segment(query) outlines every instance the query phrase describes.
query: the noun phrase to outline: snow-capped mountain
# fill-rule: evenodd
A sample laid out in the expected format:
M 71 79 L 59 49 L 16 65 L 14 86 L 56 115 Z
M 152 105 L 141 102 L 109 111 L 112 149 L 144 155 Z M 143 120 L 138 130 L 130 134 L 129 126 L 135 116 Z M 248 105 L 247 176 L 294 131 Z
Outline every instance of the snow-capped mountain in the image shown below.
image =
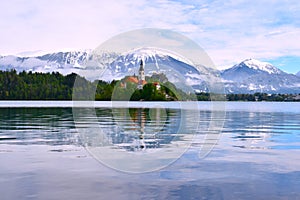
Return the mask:
M 289 74 L 282 71 L 269 63 L 263 62 L 253 59 L 248 59 L 222 72 L 221 75 L 224 80 L 224 84 L 227 92 L 230 93 L 252 93 L 256 92 L 277 93 L 295 93 L 300 92 L 300 78 L 292 74 Z
M 254 75 L 263 74 L 276 75 L 285 73 L 272 65 L 266 62 L 262 62 L 254 59 L 248 59 L 236 65 L 222 72 L 222 77 L 226 80 L 241 82 L 241 81 L 245 80 Z
M 19 72 L 23 71 L 44 72 L 51 72 L 56 71 L 64 74 L 75 73 L 86 76 L 89 80 L 100 79 L 110 81 L 114 79 L 120 79 L 127 75 L 131 75 L 138 74 L 139 64 L 142 59 L 145 64 L 145 71 L 146 75 L 150 76 L 154 73 L 162 73 L 166 74 L 169 81 L 176 83 L 183 87 L 187 86 L 191 86 L 197 91 L 209 92 L 209 82 L 215 82 L 211 80 L 216 80 L 220 81 L 220 76 L 227 93 L 253 93 L 257 92 L 276 93 L 300 93 L 300 72 L 296 75 L 286 73 L 277 68 L 269 63 L 263 62 L 253 59 L 248 59 L 222 72 L 201 66 L 197 66 L 197 69 L 186 59 L 172 53 L 163 51 L 158 49 L 148 48 L 142 49 L 138 49 L 122 55 L 114 53 L 102 53 L 101 58 L 106 69 L 102 74 L 96 74 L 95 69 L 99 68 L 97 61 L 95 66 L 87 64 L 94 56 L 91 51 L 84 51 L 62 52 L 47 54 L 40 56 L 31 57 L 9 56 L 0 56 L 0 70 L 6 70 L 15 69 Z
M 296 72 L 296 76 L 299 76 L 300 78 L 300 70 L 297 74 Z
M 89 52 L 81 51 L 74 51 L 72 52 L 61 52 L 48 54 L 40 56 L 32 57 L 7 56 L 0 56 L 0 70 L 7 70 L 14 69 L 19 72 L 23 71 L 44 72 L 51 72 L 55 71 L 59 72 L 63 74 L 68 74 L 74 72 L 78 72 L 81 67 L 83 63 L 87 58 Z
M 7 70 L 14 69 L 18 72 L 24 71 L 43 72 L 59 72 L 63 74 L 68 74 L 74 72 L 84 76 L 90 80 L 100 79 L 107 81 L 111 81 L 114 79 L 120 79 L 127 75 L 131 75 L 138 74 L 139 64 L 142 59 L 145 64 L 145 74 L 150 76 L 154 73 L 165 73 L 169 81 L 176 83 L 181 87 L 197 86 L 194 88 L 203 91 L 209 91 L 206 82 L 208 74 L 218 73 L 202 66 L 198 66 L 197 69 L 191 65 L 189 61 L 175 54 L 161 50 L 152 48 L 141 48 L 122 55 L 114 53 L 104 53 L 96 56 L 101 57 L 101 63 L 104 64 L 106 70 L 100 69 L 104 66 L 98 66 L 99 62 L 91 63 L 90 60 L 93 60 L 95 55 L 91 52 L 82 51 L 66 52 L 61 52 L 32 57 L 4 56 L 0 57 L 0 70 Z
M 156 72 L 167 72 L 172 70 L 179 72 L 184 75 L 193 74 L 199 74 L 199 71 L 195 69 L 196 68 L 186 63 L 189 61 L 184 62 L 179 58 L 175 58 L 174 59 L 175 55 L 169 55 L 163 52 L 155 50 L 143 49 L 139 49 L 124 55 L 118 56 L 113 62 L 109 64 L 107 69 L 113 78 L 121 76 L 122 78 L 126 74 L 138 73 L 139 64 L 142 59 L 145 65 L 146 75 Z
M 142 59 L 145 64 L 145 72 L 146 76 L 150 76 L 154 73 L 163 73 L 167 75 L 168 80 L 178 85 L 178 87 L 182 87 L 185 83 L 186 86 L 192 86 L 196 89 L 203 91 L 208 91 L 208 86 L 206 82 L 208 79 L 209 74 L 218 73 L 210 69 L 202 66 L 198 66 L 197 69 L 189 63 L 189 61 L 174 54 L 156 49 L 148 48 L 142 48 L 117 57 L 114 61 L 109 64 L 107 69 L 102 76 L 102 79 L 109 81 L 113 79 L 120 79 L 124 77 L 124 75 L 131 75 L 138 74 L 139 64 Z

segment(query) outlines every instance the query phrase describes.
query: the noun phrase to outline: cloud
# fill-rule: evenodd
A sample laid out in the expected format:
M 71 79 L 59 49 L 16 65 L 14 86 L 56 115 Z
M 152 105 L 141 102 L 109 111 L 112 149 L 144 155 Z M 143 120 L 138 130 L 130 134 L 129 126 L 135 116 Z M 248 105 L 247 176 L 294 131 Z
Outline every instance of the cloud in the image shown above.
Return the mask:
M 0 1 L 0 25 L 1 29 L 0 36 L 0 54 L 14 54 L 25 51 L 32 51 L 41 49 L 47 51 L 94 48 L 111 37 L 122 32 L 140 28 L 162 28 L 174 30 L 187 36 L 195 41 L 207 51 L 217 65 L 221 67 L 227 67 L 237 62 L 250 57 L 261 59 L 268 59 L 291 55 L 300 57 L 300 33 L 300 5 L 297 0 L 282 1 L 278 0 L 273 1 L 261 0 L 248 1 L 240 0 L 223 1 L 215 0 L 194 1 L 184 0 L 179 1 L 163 0 L 155 0 L 151 1 L 145 0 L 120 1 L 114 0 L 107 1 L 91 0 L 84 1 L 76 0 L 55 0 L 51 1 L 43 0 Z

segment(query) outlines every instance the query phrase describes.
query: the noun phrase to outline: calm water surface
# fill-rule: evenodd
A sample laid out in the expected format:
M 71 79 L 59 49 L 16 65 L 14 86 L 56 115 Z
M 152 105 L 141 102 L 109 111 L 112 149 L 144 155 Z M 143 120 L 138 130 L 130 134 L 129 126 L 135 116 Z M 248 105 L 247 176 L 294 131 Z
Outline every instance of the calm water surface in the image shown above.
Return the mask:
M 71 102 L 53 102 L 48 104 L 52 108 L 47 108 L 47 104 L 40 102 L 0 102 L 0 200 L 13 199 L 300 199 L 300 103 L 270 103 L 264 102 L 246 103 L 230 102 L 226 103 L 226 117 L 221 120 L 224 124 L 222 132 L 216 145 L 210 153 L 204 158 L 199 158 L 199 152 L 204 143 L 209 143 L 204 134 L 210 131 L 209 124 L 213 121 L 219 121 L 209 109 L 210 103 L 199 103 L 201 110 L 196 118 L 194 109 L 176 109 L 176 103 L 163 105 L 161 109 L 151 108 L 151 104 L 141 106 L 140 102 L 128 108 L 104 108 L 110 103 L 100 103 L 95 110 L 95 116 L 91 115 L 89 108 L 82 108 L 82 115 L 75 125 Z M 126 154 L 139 154 L 147 152 L 164 150 L 171 151 L 174 146 L 190 142 L 190 147 L 181 157 L 171 164 L 161 169 L 146 173 L 135 174 L 121 172 L 117 169 L 113 169 L 95 159 L 82 145 L 93 146 L 97 145 L 103 148 L 116 149 Z M 105 140 L 99 140 L 99 135 L 92 132 L 81 134 L 88 128 L 96 125 L 105 135 Z M 193 123 L 197 124 L 199 128 L 192 127 Z M 189 139 L 192 132 L 195 137 Z

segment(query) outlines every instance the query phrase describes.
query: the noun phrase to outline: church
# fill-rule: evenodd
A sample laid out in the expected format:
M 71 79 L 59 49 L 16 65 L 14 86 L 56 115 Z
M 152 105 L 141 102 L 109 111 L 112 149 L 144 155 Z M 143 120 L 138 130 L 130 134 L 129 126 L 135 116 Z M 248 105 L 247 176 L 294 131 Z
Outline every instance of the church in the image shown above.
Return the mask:
M 143 89 L 143 86 L 148 83 L 147 82 L 145 79 L 145 72 L 144 63 L 142 59 L 140 62 L 140 66 L 138 74 L 138 76 L 135 75 L 126 77 L 124 81 L 121 82 L 124 82 L 120 85 L 122 85 L 122 87 L 126 88 L 127 82 L 129 82 L 137 84 L 137 89 Z
M 138 84 L 137 88 L 139 89 L 143 89 L 143 87 L 147 82 L 145 81 L 145 77 L 144 64 L 142 60 L 140 62 L 139 74 L 138 79 Z

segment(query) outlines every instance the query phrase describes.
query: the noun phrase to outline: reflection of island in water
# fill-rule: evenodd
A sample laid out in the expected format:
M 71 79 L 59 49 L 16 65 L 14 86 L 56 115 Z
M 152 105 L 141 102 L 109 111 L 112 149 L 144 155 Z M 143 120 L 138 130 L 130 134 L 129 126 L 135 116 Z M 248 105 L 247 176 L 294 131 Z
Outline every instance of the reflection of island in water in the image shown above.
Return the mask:
M 114 146 L 131 151 L 142 151 L 146 149 L 150 149 L 161 148 L 169 144 L 173 141 L 179 139 L 177 135 L 180 123 L 180 110 L 172 110 L 156 108 L 151 109 L 147 108 L 132 108 L 128 109 L 120 108 L 116 108 L 114 111 L 114 119 L 118 128 L 117 131 L 109 135 Z

